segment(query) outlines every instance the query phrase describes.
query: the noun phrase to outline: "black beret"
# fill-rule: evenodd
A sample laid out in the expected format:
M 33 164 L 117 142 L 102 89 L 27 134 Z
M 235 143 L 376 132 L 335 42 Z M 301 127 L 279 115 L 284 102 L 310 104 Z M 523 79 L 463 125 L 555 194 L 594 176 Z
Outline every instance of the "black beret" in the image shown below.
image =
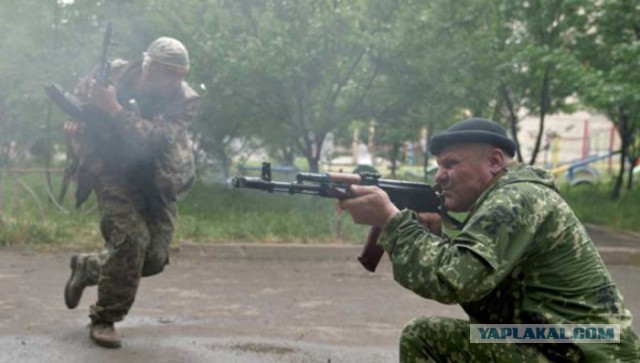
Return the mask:
M 495 122 L 481 118 L 471 118 L 456 123 L 443 132 L 438 134 L 434 135 L 430 143 L 429 150 L 434 155 L 438 155 L 446 146 L 463 143 L 481 143 L 493 145 L 502 149 L 511 157 L 515 156 L 516 144 L 512 139 L 508 137 L 505 129 Z

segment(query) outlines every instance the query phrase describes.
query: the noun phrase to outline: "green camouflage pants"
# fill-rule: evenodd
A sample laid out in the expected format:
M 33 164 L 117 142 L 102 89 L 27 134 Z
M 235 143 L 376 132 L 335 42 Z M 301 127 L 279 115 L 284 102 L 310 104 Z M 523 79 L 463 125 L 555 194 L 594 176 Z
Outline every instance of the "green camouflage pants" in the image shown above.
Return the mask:
M 95 186 L 101 218 L 100 227 L 105 243 L 105 250 L 98 253 L 81 255 L 81 264 L 92 285 L 98 285 L 98 300 L 90 309 L 90 319 L 112 322 L 121 321 L 128 312 L 133 304 L 141 277 L 145 277 L 159 274 L 169 262 L 169 246 L 174 230 L 174 221 L 176 217 L 176 203 L 166 204 L 146 186 L 142 188 L 135 188 L 125 182 L 120 178 L 101 176 Z
M 404 327 L 400 342 L 400 362 L 462 362 L 466 363 L 475 362 L 549 362 L 543 355 L 532 347 L 512 344 L 476 343 L 472 344 L 469 339 L 470 325 L 469 321 L 450 318 L 430 317 L 415 318 Z

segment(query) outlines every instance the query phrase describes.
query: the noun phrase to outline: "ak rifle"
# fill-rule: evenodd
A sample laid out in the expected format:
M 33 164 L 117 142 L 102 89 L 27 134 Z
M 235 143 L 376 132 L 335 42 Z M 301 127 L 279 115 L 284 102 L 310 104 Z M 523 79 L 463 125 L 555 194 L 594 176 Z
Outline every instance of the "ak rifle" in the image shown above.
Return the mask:
M 380 174 L 370 172 L 348 173 L 312 173 L 302 172 L 297 174 L 295 181 L 289 182 L 276 181 L 272 180 L 270 163 L 263 162 L 260 177 L 234 177 L 231 182 L 234 187 L 262 190 L 271 193 L 303 194 L 340 199 L 340 200 L 355 197 L 350 190 L 350 185 L 366 185 L 377 186 L 387 193 L 392 203 L 399 209 L 409 209 L 419 213 L 425 212 L 440 213 L 442 204 L 440 194 L 431 186 L 425 183 L 386 179 L 381 178 Z M 367 241 L 358 257 L 359 262 L 370 272 L 374 273 L 385 251 L 377 243 L 382 228 L 373 226 L 370 230 Z

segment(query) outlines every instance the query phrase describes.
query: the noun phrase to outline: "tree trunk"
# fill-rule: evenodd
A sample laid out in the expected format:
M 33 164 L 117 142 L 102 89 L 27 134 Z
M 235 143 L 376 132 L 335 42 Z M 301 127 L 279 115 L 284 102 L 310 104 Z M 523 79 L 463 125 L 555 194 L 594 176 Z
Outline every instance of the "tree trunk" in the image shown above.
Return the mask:
M 615 181 L 611 197 L 612 200 L 617 200 L 620 196 L 624 178 L 625 172 L 625 166 L 627 157 L 627 153 L 630 143 L 630 139 L 629 135 L 632 134 L 627 130 L 628 126 L 628 118 L 624 109 L 620 113 L 620 117 L 618 125 L 618 131 L 620 135 L 621 139 L 620 167 L 620 169 Z
M 293 149 L 292 147 L 288 146 L 282 150 L 284 162 L 286 166 L 287 165 L 293 166 L 295 161 Z
M 548 109 L 549 105 L 549 97 L 550 69 L 551 65 L 548 65 L 544 76 L 540 100 L 540 120 L 538 133 L 536 137 L 536 140 L 529 164 L 534 165 L 537 158 L 537 155 L 540 149 L 541 142 L 544 131 L 544 124 L 546 113 Z
M 307 149 L 308 153 L 307 158 L 310 172 L 315 173 L 319 173 L 319 166 L 321 151 L 325 135 L 317 135 L 310 139 Z
M 312 173 L 318 173 L 319 171 L 319 159 L 315 157 L 312 157 L 308 159 L 308 162 L 311 174 Z
M 312 149 L 312 142 L 307 135 L 302 143 L 298 143 L 298 149 L 300 150 L 307 161 L 310 172 L 317 173 L 318 171 L 318 160 L 314 156 Z
M 505 103 L 507 109 L 509 113 L 509 122 L 512 135 L 513 139 L 516 144 L 516 153 L 518 162 L 523 162 L 523 160 L 520 149 L 520 145 L 517 136 L 517 127 L 518 121 L 517 113 L 515 109 L 507 88 L 505 84 L 501 84 L 500 88 L 500 92 Z
M 223 170 L 224 180 L 229 180 L 231 174 L 230 171 L 231 166 L 231 162 L 230 158 L 226 155 L 226 153 L 223 153 L 224 155 L 221 157 Z
M 612 200 L 617 200 L 620 196 L 625 172 L 626 154 L 626 149 L 623 147 L 621 151 L 620 158 L 620 169 L 615 181 L 611 197 Z
M 4 189 L 3 174 L 4 165 L 1 155 L 0 158 L 0 228 L 2 228 L 2 217 L 4 214 L 4 193 L 5 187 Z
M 430 142 L 432 138 L 432 135 L 434 127 L 433 122 L 428 122 L 427 125 L 427 139 L 425 147 L 424 155 L 423 170 L 423 174 L 425 182 L 429 182 L 428 178 L 429 166 L 430 154 L 429 150 Z
M 391 168 L 390 166 L 391 172 L 391 178 L 394 179 L 396 178 L 397 165 L 397 161 L 400 148 L 401 144 L 399 141 L 394 141 L 392 145 L 391 156 Z
M 216 153 L 222 165 L 222 170 L 224 178 L 224 180 L 229 180 L 231 173 L 230 169 L 231 167 L 231 161 L 226 152 L 225 149 L 224 145 L 220 145 L 219 147 L 216 147 Z
M 629 158 L 630 163 L 630 167 L 628 173 L 627 184 L 626 188 L 627 190 L 631 190 L 633 185 L 633 179 L 634 173 L 633 175 L 634 167 L 638 162 L 638 158 L 637 157 L 635 158 Z

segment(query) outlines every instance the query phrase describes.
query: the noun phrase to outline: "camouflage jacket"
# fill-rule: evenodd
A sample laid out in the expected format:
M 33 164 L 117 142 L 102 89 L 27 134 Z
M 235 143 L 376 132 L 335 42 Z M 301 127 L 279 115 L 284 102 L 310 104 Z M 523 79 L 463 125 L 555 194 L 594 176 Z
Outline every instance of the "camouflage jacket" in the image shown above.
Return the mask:
M 111 134 L 106 142 L 100 142 L 79 138 L 71 143 L 77 159 L 75 174 L 79 190 L 91 191 L 94 179 L 105 173 L 124 175 L 131 184 L 144 186 L 155 185 L 163 199 L 168 202 L 173 202 L 185 196 L 195 180 L 195 168 L 190 135 L 188 129 L 196 116 L 199 100 L 198 94 L 184 81 L 179 91 L 167 98 L 154 98 L 136 94 L 132 83 L 141 72 L 141 62 L 130 62 L 122 60 L 116 60 L 111 63 L 111 81 L 116 86 L 119 102 L 125 109 L 112 120 L 118 127 L 111 130 Z M 85 100 L 90 79 L 89 77 L 82 80 L 76 89 L 76 94 L 80 100 Z M 95 146 L 105 144 L 104 148 Z
M 471 322 L 487 324 L 559 324 L 568 323 L 621 324 L 623 331 L 619 348 L 616 344 L 580 344 L 578 348 L 565 344 L 557 344 L 562 349 L 575 350 L 559 352 L 570 361 L 583 358 L 588 360 L 609 357 L 615 352 L 617 358 L 638 358 L 638 340 L 631 327 L 632 316 L 623 304 L 622 297 L 585 229 L 566 202 L 560 196 L 551 175 L 543 170 L 513 163 L 503 176 L 498 179 L 479 197 L 464 222 L 464 226 L 455 237 L 442 237 L 431 234 L 418 223 L 414 212 L 406 210 L 398 214 L 383 230 L 378 242 L 389 254 L 393 267 L 394 279 L 403 286 L 426 298 L 449 304 L 458 302 L 468 314 Z

